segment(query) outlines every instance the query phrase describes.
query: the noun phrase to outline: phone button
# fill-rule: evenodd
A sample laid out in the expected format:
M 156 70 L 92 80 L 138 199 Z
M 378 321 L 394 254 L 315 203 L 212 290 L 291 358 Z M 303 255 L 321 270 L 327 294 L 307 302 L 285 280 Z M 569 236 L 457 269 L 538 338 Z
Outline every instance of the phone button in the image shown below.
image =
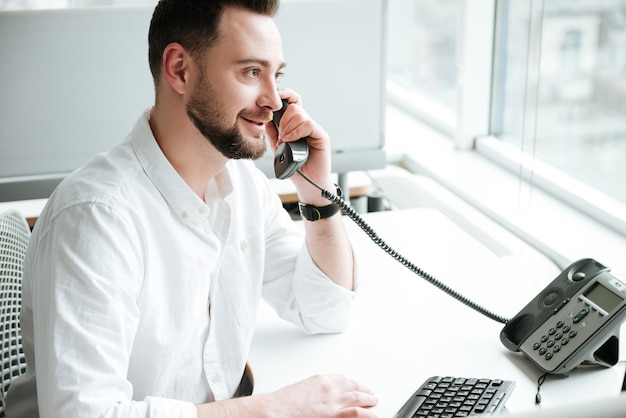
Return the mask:
M 589 313 L 589 309 L 587 308 L 583 308 L 572 320 L 574 324 L 578 323 L 579 322 Z

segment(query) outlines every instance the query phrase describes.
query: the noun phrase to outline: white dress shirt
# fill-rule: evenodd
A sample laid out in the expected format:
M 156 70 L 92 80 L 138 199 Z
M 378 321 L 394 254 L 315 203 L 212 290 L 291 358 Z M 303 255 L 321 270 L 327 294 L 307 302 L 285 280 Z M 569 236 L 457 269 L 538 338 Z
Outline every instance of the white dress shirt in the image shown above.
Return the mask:
M 146 112 L 125 141 L 67 178 L 53 193 L 34 230 L 26 259 L 23 284 L 22 331 L 29 372 L 10 387 L 7 409 L 8 417 L 196 417 L 194 403 L 231 398 L 238 386 L 246 362 L 261 296 L 283 317 L 309 333 L 342 331 L 347 324 L 353 292 L 336 285 L 315 266 L 304 244 L 302 229 L 291 221 L 265 176 L 249 161 L 229 161 L 224 171 L 207 186 L 204 202 L 195 195 L 165 158 L 150 130 Z M 39 415 L 34 407 L 38 397 Z

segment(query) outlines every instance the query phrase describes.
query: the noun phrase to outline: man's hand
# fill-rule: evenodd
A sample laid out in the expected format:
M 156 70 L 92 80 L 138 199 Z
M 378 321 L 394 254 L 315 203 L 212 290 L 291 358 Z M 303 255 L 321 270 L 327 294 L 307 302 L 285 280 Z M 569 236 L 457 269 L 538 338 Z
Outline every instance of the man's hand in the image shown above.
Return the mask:
M 336 418 L 359 417 L 373 418 L 378 417 L 372 408 L 378 404 L 378 400 L 370 389 L 341 375 L 317 375 L 288 386 L 270 394 L 254 395 L 249 397 L 198 405 L 197 410 L 197 418 L 210 417 L 245 417 L 272 418 L 276 417 L 287 418 Z
M 289 417 L 314 418 L 365 417 L 376 417 L 375 412 L 369 409 L 377 405 L 378 400 L 370 389 L 341 375 L 317 375 L 284 388 L 275 393 L 278 399 L 278 403 L 283 408 L 277 416 Z
M 292 142 L 306 137 L 309 148 L 309 155 L 307 161 L 301 169 L 303 173 L 324 188 L 333 192 L 334 188 L 331 177 L 331 152 L 330 139 L 326 131 L 311 118 L 302 107 L 302 100 L 299 94 L 289 88 L 279 90 L 280 97 L 287 100 L 290 105 L 282 116 L 280 124 L 280 132 L 277 131 L 272 122 L 267 122 L 266 129 L 268 139 L 274 153 L 279 145 L 283 142 Z M 330 203 L 321 196 L 320 191 L 298 176 L 294 175 L 290 179 L 297 187 L 299 199 L 304 203 L 322 206 Z

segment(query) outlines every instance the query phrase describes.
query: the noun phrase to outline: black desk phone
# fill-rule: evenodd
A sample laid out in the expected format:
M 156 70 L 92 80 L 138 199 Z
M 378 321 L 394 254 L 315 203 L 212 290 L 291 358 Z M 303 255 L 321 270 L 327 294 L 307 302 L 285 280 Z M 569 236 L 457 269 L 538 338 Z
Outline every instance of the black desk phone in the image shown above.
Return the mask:
M 375 243 L 391 256 L 413 272 L 456 299 L 482 314 L 505 325 L 500 334 L 501 341 L 510 351 L 521 352 L 545 373 L 565 375 L 580 365 L 598 365 L 608 367 L 615 365 L 618 360 L 620 326 L 626 317 L 626 285 L 609 273 L 609 269 L 593 259 L 582 259 L 573 263 L 533 299 L 513 318 L 509 320 L 493 313 L 465 297 L 414 265 L 383 241 L 369 225 L 343 199 L 319 187 L 299 170 L 308 157 L 308 147 L 304 138 L 294 142 L 281 144 L 277 150 L 274 162 L 276 178 L 285 179 L 297 172 L 321 191 L 323 196 L 340 207 Z M 283 109 L 274 113 L 274 123 L 278 130 L 281 117 L 288 105 L 287 101 L 283 99 Z
M 583 259 L 573 263 L 531 301 L 512 319 L 503 328 L 500 335 L 501 342 L 511 351 L 520 351 L 542 370 L 550 374 L 567 375 L 573 369 L 580 365 L 598 365 L 608 367 L 615 365 L 618 360 L 619 337 L 620 327 L 626 315 L 626 285 L 609 273 L 609 269 L 593 259 Z

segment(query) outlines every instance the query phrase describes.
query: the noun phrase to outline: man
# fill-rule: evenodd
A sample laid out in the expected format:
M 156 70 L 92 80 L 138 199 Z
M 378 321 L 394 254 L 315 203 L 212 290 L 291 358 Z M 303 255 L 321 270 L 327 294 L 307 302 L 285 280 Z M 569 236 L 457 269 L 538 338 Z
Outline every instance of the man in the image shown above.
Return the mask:
M 9 417 L 310 417 L 373 416 L 377 400 L 368 388 L 341 376 L 315 376 L 272 393 L 233 399 L 242 380 L 259 300 L 263 296 L 284 318 L 300 326 L 306 333 L 337 332 L 345 328 L 355 287 L 353 255 L 339 214 L 316 221 L 305 221 L 305 238 L 292 223 L 266 179 L 249 160 L 264 154 L 266 137 L 274 150 L 278 144 L 307 136 L 311 155 L 301 170 L 322 187 L 333 190 L 330 172 L 330 142 L 327 134 L 302 110 L 300 97 L 290 89 L 277 90 L 277 81 L 284 68 L 280 36 L 272 19 L 279 1 L 229 0 L 161 0 L 155 9 L 149 33 L 149 58 L 156 89 L 155 106 L 140 118 L 126 141 L 73 174 L 53 193 L 34 230 L 25 264 L 23 290 L 22 329 L 28 372 L 10 387 L 7 409 Z M 293 178 L 301 202 L 318 207 L 329 205 L 318 190 L 297 176 Z M 281 98 L 292 104 L 282 116 L 280 134 L 271 124 L 272 113 L 281 109 Z

